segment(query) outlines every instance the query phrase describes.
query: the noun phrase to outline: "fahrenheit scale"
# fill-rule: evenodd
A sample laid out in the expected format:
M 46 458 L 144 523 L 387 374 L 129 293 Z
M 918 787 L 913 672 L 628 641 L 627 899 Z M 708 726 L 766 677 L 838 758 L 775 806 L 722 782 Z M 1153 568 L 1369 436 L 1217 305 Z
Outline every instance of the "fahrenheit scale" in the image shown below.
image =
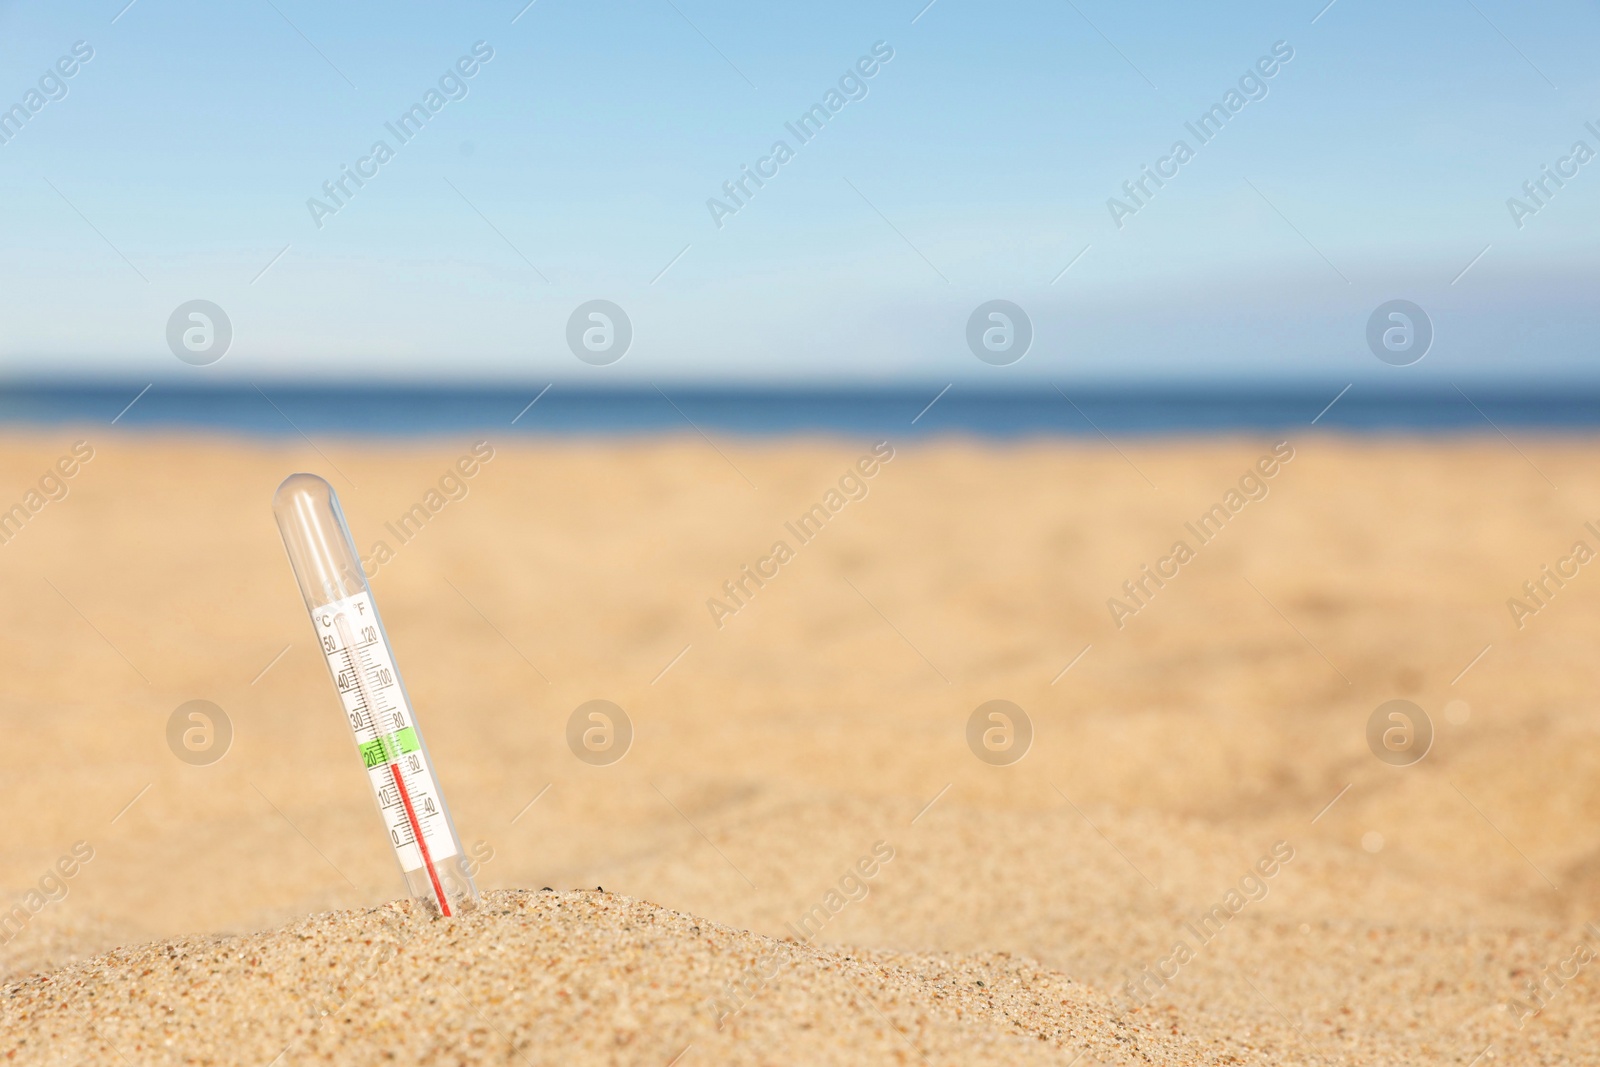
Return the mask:
M 324 479 L 305 473 L 292 475 L 281 484 L 274 497 L 274 512 L 321 650 L 325 657 L 394 852 L 411 895 L 447 918 L 477 901 L 477 893 L 423 739 L 335 493 Z

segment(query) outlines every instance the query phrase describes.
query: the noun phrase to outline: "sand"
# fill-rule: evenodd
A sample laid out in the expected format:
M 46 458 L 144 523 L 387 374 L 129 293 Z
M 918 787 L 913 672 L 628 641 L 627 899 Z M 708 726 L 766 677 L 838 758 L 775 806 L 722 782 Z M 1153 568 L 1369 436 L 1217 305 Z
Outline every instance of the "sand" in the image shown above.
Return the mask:
M 1583 1063 L 1600 1044 L 1597 1004 L 1600 903 L 1600 735 L 1593 712 L 1600 570 L 1574 557 L 1574 541 L 1600 550 L 1600 482 L 1588 440 L 1348 440 L 1307 434 L 1207 543 L 1187 528 L 1273 454 L 1274 440 L 985 443 L 904 441 L 805 544 L 788 528 L 872 451 L 872 442 L 700 440 L 533 443 L 489 435 L 495 455 L 407 541 L 386 528 L 420 502 L 475 440 L 262 442 L 120 435 L 91 427 L 0 439 L 0 511 L 84 439 L 95 453 L 0 551 L 6 685 L 0 695 L 0 777 L 10 801 L 0 852 L 0 901 L 27 919 L 0 947 L 0 1055 L 18 1063 L 396 1062 L 731 1063 Z M 486 902 L 456 923 L 427 922 L 391 901 L 401 888 L 267 511 L 274 485 L 297 468 L 329 475 L 365 552 L 388 543 L 373 585 Z M 635 735 L 624 759 L 595 767 L 566 748 L 567 716 L 596 697 L 624 707 Z M 1368 717 L 1396 697 L 1422 706 L 1435 734 L 1424 759 L 1394 767 L 1368 750 Z M 234 737 L 219 762 L 191 766 L 167 747 L 173 709 L 201 698 L 225 709 Z M 968 748 L 968 717 L 991 699 L 1024 708 L 1034 735 L 1021 761 L 997 767 Z M 785 965 L 726 1015 L 730 982 L 777 958 Z M 723 589 L 746 565 L 774 575 L 735 602 Z M 1130 599 L 1145 564 L 1172 576 Z M 1528 598 L 1545 565 L 1570 576 Z
M 611 893 L 496 891 L 457 922 L 427 922 L 410 903 L 313 917 L 269 933 L 240 937 L 194 937 L 121 951 L 6 989 L 7 1010 L 29 1032 L 16 1049 L 43 1062 L 74 1064 L 120 1056 L 139 1063 L 400 1062 L 415 1063 L 768 1063 L 777 1049 L 789 1062 L 828 1062 L 842 1056 L 868 1062 L 1056 1064 L 1086 1048 L 1121 1062 L 1184 1063 L 1180 1042 L 1149 1023 L 1115 1018 L 1104 998 L 1040 967 L 1002 955 L 954 957 L 829 950 L 765 938 Z M 747 972 L 760 976 L 746 985 L 754 1001 L 709 1013 L 686 993 L 739 981 Z

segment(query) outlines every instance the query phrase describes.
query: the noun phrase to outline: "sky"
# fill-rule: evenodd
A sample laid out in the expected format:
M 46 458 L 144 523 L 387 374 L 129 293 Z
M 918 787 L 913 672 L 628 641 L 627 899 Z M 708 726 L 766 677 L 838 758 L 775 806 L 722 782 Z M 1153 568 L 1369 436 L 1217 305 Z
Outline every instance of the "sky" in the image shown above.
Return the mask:
M 282 380 L 637 383 L 1131 382 L 1465 381 L 1544 385 L 1599 380 L 1600 161 L 1574 156 L 1576 141 L 1600 153 L 1600 86 L 1592 59 L 1600 12 L 1593 4 L 1464 0 L 1119 4 L 1104 0 L 980 4 L 965 0 L 776 4 L 667 0 L 319 4 L 304 0 L 54 2 L 0 4 L 0 158 L 0 377 L 234 382 Z M 1392 299 L 1421 307 L 1434 337 L 1421 360 L 1397 367 L 1370 350 L 1368 319 Z M 990 362 L 975 355 L 968 322 L 990 300 L 1007 300 L 1026 316 L 1027 352 Z M 199 365 L 175 356 L 194 300 L 220 307 L 232 334 L 222 358 Z M 630 341 L 619 359 L 579 359 L 568 334 L 615 347 L 617 331 L 579 309 L 598 299 L 622 309 Z M 822 128 L 790 129 L 818 103 Z M 1196 123 L 1216 104 L 1226 118 L 1196 134 Z M 769 176 L 727 194 L 749 167 Z M 189 339 L 209 358 L 216 332 Z

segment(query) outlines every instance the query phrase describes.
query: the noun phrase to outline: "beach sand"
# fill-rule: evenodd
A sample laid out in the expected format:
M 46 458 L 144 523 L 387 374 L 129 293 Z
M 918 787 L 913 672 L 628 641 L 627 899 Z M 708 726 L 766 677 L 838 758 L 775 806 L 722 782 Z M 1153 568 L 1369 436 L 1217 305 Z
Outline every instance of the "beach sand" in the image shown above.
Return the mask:
M 1600 478 L 1585 440 L 1291 438 L 1175 441 L 897 441 L 840 488 L 874 442 L 701 440 L 540 441 L 489 435 L 494 457 L 429 498 L 477 439 L 264 441 L 117 434 L 91 427 L 0 437 L 0 511 L 84 441 L 93 454 L 0 550 L 4 833 L 1 839 L 0 1056 L 13 1063 L 755 1063 L 1582 1064 L 1600 1047 L 1600 926 L 1600 758 L 1594 691 L 1600 569 L 1574 557 L 1575 541 L 1600 551 Z M 291 470 L 322 472 L 337 487 L 362 552 L 387 542 L 372 585 L 485 899 L 478 912 L 447 923 L 392 902 L 402 888 L 269 514 L 272 489 Z M 614 700 L 632 720 L 632 748 L 608 766 L 583 763 L 566 746 L 568 716 L 589 699 Z M 1434 731 L 1425 758 L 1394 766 L 1368 749 L 1368 718 L 1389 699 L 1415 701 Z M 194 766 L 168 748 L 168 719 L 187 700 L 214 701 L 232 724 L 226 756 Z M 1020 705 L 1034 735 L 1021 760 L 996 766 L 968 747 L 969 717 L 992 699 Z M 442 504 L 405 540 L 390 527 L 430 499 Z M 1221 503 L 1227 522 L 1205 539 L 1189 526 Z M 788 527 L 816 504 L 827 517 L 804 540 Z M 731 598 L 746 564 L 771 576 Z M 1528 598 L 1545 565 L 1570 575 Z

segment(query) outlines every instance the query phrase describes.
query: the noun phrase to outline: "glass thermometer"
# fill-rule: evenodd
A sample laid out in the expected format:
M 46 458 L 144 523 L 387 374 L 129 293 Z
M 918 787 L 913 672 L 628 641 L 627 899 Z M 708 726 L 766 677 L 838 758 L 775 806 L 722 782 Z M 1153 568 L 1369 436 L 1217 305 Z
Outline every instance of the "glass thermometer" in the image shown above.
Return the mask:
M 410 894 L 446 918 L 477 902 L 478 896 L 410 702 L 334 490 L 326 480 L 302 472 L 288 477 L 277 489 L 272 507 L 319 646 L 326 660 L 394 852 Z

